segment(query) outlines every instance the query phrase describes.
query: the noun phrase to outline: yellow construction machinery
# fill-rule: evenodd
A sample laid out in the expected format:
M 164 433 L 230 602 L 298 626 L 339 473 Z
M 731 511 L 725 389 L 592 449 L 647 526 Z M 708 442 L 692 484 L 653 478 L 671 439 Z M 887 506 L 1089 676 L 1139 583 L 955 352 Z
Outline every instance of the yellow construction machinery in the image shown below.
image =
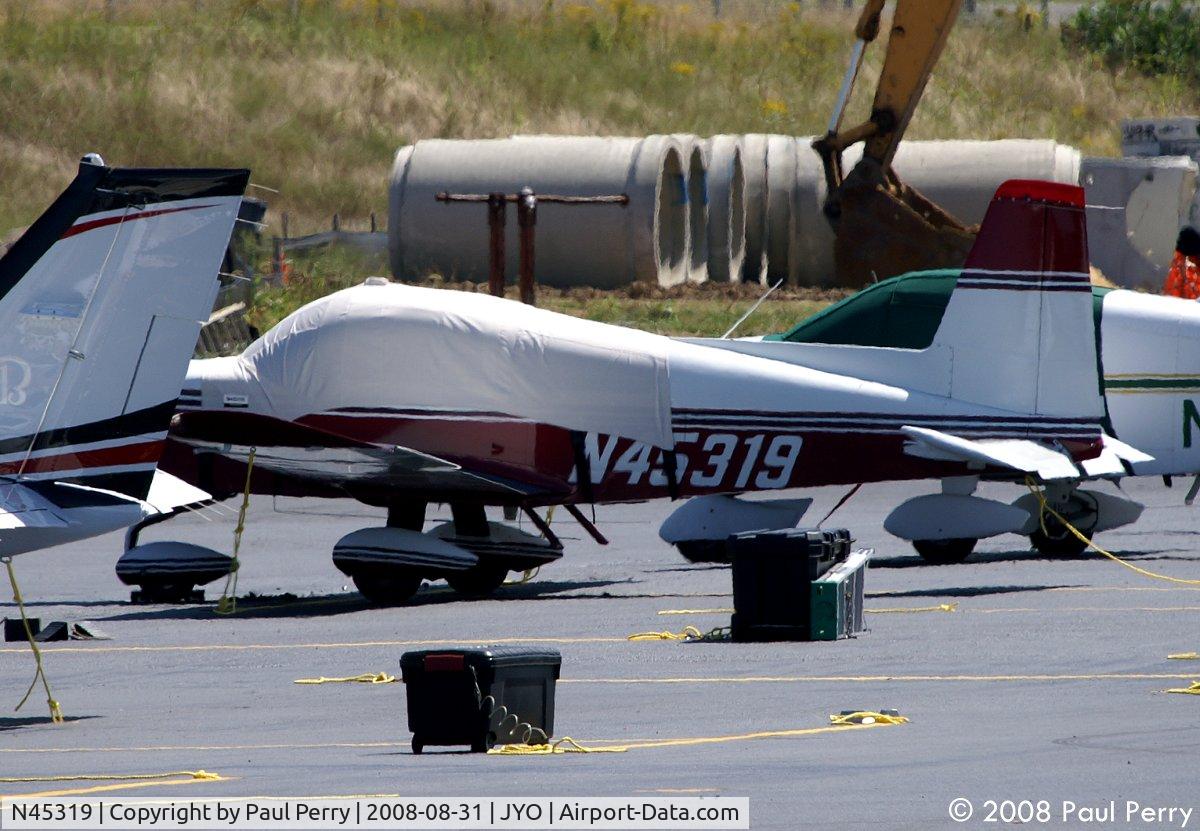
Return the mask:
M 854 287 L 911 270 L 962 265 L 978 230 L 967 226 L 899 180 L 890 164 L 956 19 L 963 0 L 896 0 L 886 53 L 869 120 L 855 127 L 842 130 L 842 120 L 860 70 L 867 45 L 878 36 L 885 0 L 868 0 L 856 26 L 857 40 L 825 135 L 813 143 L 823 160 L 827 190 L 825 212 L 835 231 L 835 259 L 839 284 Z M 863 142 L 862 158 L 849 174 L 843 174 L 842 152 L 859 141 Z

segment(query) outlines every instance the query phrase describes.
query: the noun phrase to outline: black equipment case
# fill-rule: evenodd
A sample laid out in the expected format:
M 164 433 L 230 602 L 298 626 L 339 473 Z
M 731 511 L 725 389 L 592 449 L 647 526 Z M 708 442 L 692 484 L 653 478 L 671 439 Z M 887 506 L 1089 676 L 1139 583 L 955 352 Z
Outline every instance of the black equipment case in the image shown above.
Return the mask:
M 472 752 L 484 752 L 496 744 L 545 743 L 553 733 L 555 687 L 562 661 L 559 651 L 508 647 L 424 650 L 403 653 L 400 664 L 407 695 L 407 714 L 413 752 L 419 754 L 426 745 L 470 745 Z
M 848 529 L 785 529 L 787 530 L 749 532 L 730 536 L 729 543 L 732 559 L 732 579 L 735 611 L 731 619 L 731 638 L 735 641 L 809 640 L 811 636 L 811 584 L 848 556 L 852 539 Z

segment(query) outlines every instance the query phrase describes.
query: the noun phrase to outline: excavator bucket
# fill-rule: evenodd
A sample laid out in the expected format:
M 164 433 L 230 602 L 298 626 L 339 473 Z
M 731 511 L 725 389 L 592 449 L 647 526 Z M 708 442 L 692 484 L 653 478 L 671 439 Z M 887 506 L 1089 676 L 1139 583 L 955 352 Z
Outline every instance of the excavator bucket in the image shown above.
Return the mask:
M 978 232 L 978 226 L 966 226 L 918 191 L 900 181 L 890 169 L 885 172 L 871 160 L 865 159 L 851 171 L 842 184 L 836 204 L 839 215 L 834 223 L 835 234 L 834 251 L 838 285 L 856 288 L 906 272 L 936 268 L 957 268 L 963 265 Z
M 833 228 L 837 285 L 858 288 L 872 281 L 914 270 L 962 266 L 978 230 L 966 226 L 912 188 L 899 181 L 890 164 L 956 20 L 962 0 L 897 0 L 890 24 L 887 50 L 868 122 L 843 130 L 842 120 L 861 67 L 866 46 L 878 36 L 885 0 L 867 0 L 855 30 L 857 38 L 826 133 L 813 144 L 823 161 L 827 191 L 826 214 Z M 842 151 L 860 140 L 864 145 L 862 159 L 848 175 L 842 177 Z

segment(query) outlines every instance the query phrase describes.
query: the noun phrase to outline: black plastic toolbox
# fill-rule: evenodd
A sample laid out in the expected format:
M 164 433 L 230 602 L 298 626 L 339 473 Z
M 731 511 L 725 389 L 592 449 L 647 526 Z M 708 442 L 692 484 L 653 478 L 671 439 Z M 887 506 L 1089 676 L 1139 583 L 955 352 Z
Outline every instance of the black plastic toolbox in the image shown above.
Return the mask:
M 811 584 L 849 555 L 852 539 L 848 529 L 789 529 L 780 531 L 748 532 L 729 537 L 729 546 L 732 557 L 732 579 L 735 611 L 731 619 L 731 638 L 736 641 L 808 640 L 811 636 Z
M 5 618 L 3 623 L 4 641 L 23 641 L 27 640 L 27 634 L 24 621 L 19 618 Z M 29 627 L 30 631 L 35 638 L 41 630 L 41 618 L 28 618 Z
M 412 734 L 412 751 L 419 754 L 427 745 L 470 745 L 472 752 L 483 752 L 496 744 L 545 743 L 553 733 L 555 687 L 562 663 L 559 651 L 510 647 L 491 647 L 474 649 L 439 649 L 414 651 L 403 654 L 400 663 L 406 690 L 408 727 Z

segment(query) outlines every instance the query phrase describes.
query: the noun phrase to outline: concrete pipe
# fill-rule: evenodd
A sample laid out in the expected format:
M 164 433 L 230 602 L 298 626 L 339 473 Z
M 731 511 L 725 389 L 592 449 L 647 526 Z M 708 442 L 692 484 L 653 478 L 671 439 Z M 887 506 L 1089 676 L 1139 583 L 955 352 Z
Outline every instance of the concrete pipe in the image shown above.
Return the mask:
M 1159 290 L 1169 269 L 1179 228 L 1194 221 L 1194 200 L 1196 196 L 1197 164 L 1185 155 L 1148 158 L 1088 158 L 1083 160 L 1081 182 L 1085 189 L 1090 261 L 1116 284 L 1128 288 Z
M 704 282 L 708 277 L 709 246 L 708 241 L 709 200 L 708 189 L 708 156 L 704 141 L 693 134 L 672 134 L 671 138 L 678 142 L 685 167 L 685 177 L 688 223 L 688 280 L 692 282 Z
M 796 213 L 798 174 L 798 138 L 790 136 L 768 135 L 767 140 L 767 198 L 766 221 L 767 281 L 773 285 L 781 280 L 794 284 L 800 267 L 797 257 Z
M 710 280 L 723 282 L 740 281 L 745 257 L 746 226 L 745 183 L 740 136 L 722 135 L 706 139 L 705 144 L 708 160 L 708 276 Z
M 996 189 L 1003 181 L 1014 178 L 1037 179 L 1074 184 L 1080 181 L 1080 154 L 1077 149 L 1051 140 L 1012 139 L 992 141 L 905 141 L 898 147 L 894 165 L 899 177 L 966 224 L 975 224 L 981 221 Z M 794 230 L 798 269 L 796 275 L 799 285 L 822 286 L 834 285 L 836 278 L 833 255 L 833 232 L 822 211 L 826 193 L 822 163 L 811 145 L 811 137 L 801 137 L 797 139 L 798 155 Z M 861 144 L 846 150 L 843 162 L 845 171 L 851 170 L 861 157 Z
M 745 256 L 743 270 L 743 280 L 750 282 L 764 282 L 766 277 L 767 257 L 767 156 L 768 136 L 761 134 L 747 134 L 742 137 L 742 161 L 745 180 Z
M 688 267 L 686 182 L 684 164 L 677 142 L 667 136 L 632 138 L 532 136 L 480 141 L 428 140 L 400 149 L 395 160 L 389 190 L 389 249 L 393 274 L 400 280 L 435 272 L 457 279 L 486 281 L 489 269 L 489 237 L 486 205 L 475 203 L 437 202 L 436 193 L 513 193 L 527 185 L 537 193 L 578 196 L 628 194 L 629 204 L 566 205 L 545 203 L 538 206 L 535 273 L 539 284 L 560 287 L 583 286 L 614 288 L 638 281 L 669 285 L 685 281 Z M 508 206 L 506 228 L 506 273 L 513 284 L 518 272 L 519 246 L 515 207 Z

